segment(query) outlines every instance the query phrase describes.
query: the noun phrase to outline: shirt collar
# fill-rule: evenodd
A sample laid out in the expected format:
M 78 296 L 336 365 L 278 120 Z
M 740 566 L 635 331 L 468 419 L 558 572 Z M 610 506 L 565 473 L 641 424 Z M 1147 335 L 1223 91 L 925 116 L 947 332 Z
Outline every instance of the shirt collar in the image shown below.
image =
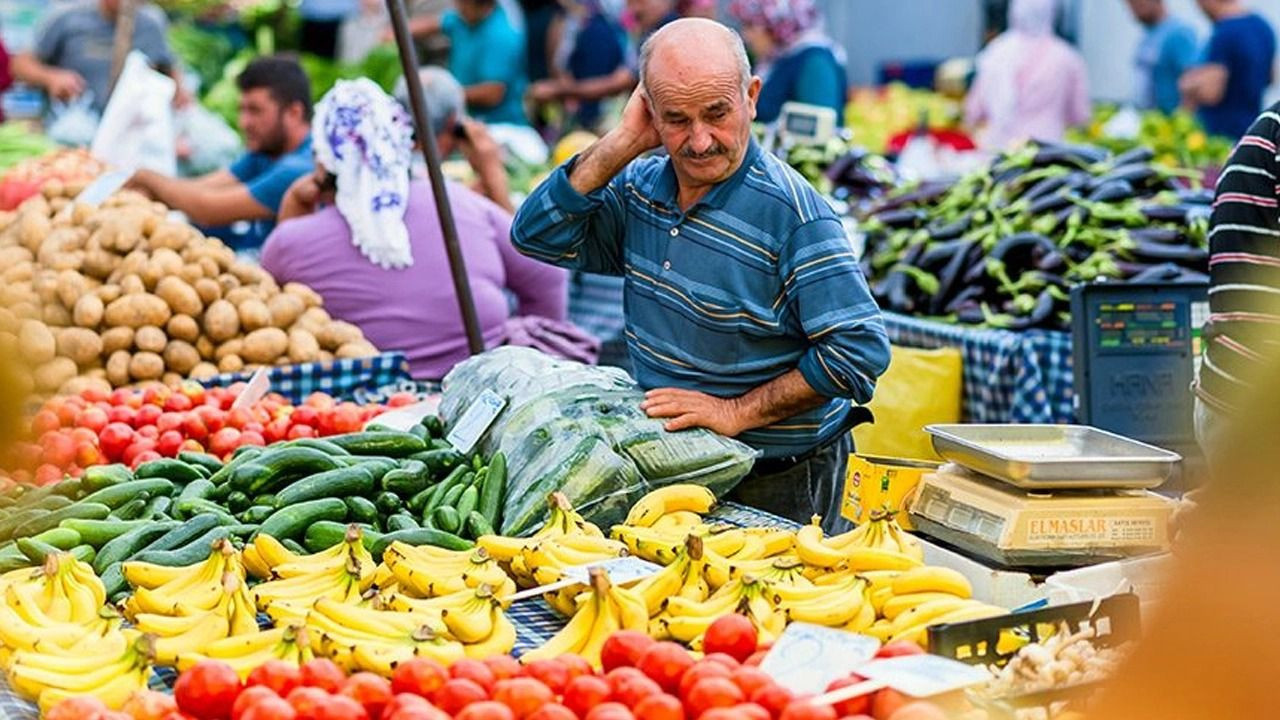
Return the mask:
M 723 208 L 728 199 L 742 184 L 751 167 L 759 160 L 762 151 L 755 139 L 751 138 L 739 168 L 728 178 L 714 186 L 706 195 L 692 206 L 689 211 L 696 207 L 703 205 L 717 209 Z M 652 199 L 674 209 L 678 209 L 678 185 L 672 161 L 669 156 L 655 182 Z

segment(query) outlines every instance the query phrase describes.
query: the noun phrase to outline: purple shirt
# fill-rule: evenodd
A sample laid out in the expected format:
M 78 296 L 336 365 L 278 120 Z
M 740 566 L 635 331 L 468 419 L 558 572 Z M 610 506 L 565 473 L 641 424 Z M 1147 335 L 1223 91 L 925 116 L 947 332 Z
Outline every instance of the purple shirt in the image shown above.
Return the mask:
M 260 263 L 280 283 L 298 281 L 319 292 L 331 317 L 356 324 L 374 345 L 384 351 L 400 350 L 408 356 L 415 379 L 440 379 L 469 353 L 430 184 L 416 179 L 411 184 L 406 217 L 414 264 L 406 269 L 385 270 L 368 261 L 352 243 L 348 225 L 334 206 L 281 223 L 264 243 Z M 501 342 L 503 323 L 512 315 L 536 315 L 559 320 L 566 318 L 567 272 L 521 255 L 509 243 L 511 217 L 486 198 L 456 183 L 447 185 L 480 325 L 488 348 Z M 518 305 L 512 314 L 504 288 L 515 296 Z

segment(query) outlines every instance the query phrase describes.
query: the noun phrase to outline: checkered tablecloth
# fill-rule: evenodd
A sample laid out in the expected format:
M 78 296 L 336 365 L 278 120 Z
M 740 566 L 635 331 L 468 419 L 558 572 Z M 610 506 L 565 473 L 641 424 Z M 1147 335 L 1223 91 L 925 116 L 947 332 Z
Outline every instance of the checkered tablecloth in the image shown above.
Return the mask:
M 1061 331 L 1031 330 L 1016 332 L 948 324 L 885 312 L 884 317 L 890 342 L 901 346 L 930 349 L 944 347 L 959 348 L 963 359 L 963 410 L 966 421 L 977 423 L 1071 423 L 1076 420 L 1073 405 L 1073 377 L 1070 333 Z
M 565 619 L 556 613 L 540 598 L 517 602 L 507 611 L 517 631 L 517 639 L 513 654 L 517 656 L 528 650 L 539 646 L 556 633 L 565 623 Z M 731 503 L 724 503 L 708 517 L 716 521 L 741 526 L 797 527 L 795 523 L 763 511 Z M 18 696 L 9 685 L 6 677 L 0 673 L 0 720 L 39 720 L 36 706 Z M 176 675 L 172 669 L 160 668 L 153 671 L 150 683 L 152 689 L 165 692 L 171 691 Z M 258 620 L 266 627 L 266 616 L 260 615 Z
M 412 383 L 409 364 L 404 354 L 399 352 L 391 352 L 364 358 L 342 359 L 327 363 L 307 363 L 272 367 L 269 371 L 270 390 L 279 393 L 294 404 L 301 403 L 313 392 L 324 392 L 341 399 L 353 399 L 359 391 L 367 392 L 402 382 Z M 205 387 L 226 386 L 239 381 L 248 381 L 252 376 L 252 372 L 237 372 L 217 375 L 200 381 Z

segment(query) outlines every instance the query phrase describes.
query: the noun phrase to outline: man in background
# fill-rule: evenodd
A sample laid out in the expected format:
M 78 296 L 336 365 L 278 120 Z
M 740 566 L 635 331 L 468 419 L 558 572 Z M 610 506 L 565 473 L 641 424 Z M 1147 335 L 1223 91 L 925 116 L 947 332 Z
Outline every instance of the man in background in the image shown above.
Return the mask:
M 273 227 L 284 194 L 296 179 L 312 170 L 314 164 L 311 152 L 311 93 L 309 78 L 295 60 L 282 57 L 262 57 L 251 62 L 236 80 L 240 89 L 239 125 L 248 152 L 227 169 L 190 179 L 177 179 L 146 170 L 136 172 L 127 185 L 185 214 L 194 222 L 238 249 L 250 249 L 260 246 Z M 226 227 L 244 221 L 251 223 L 248 233 L 236 232 Z
M 1261 109 L 1265 90 L 1273 82 L 1276 47 L 1276 36 L 1265 19 L 1249 10 L 1240 0 L 1197 0 L 1200 7 L 1213 23 L 1213 29 L 1201 65 L 1185 72 L 1179 83 L 1184 105 L 1198 110 L 1200 119 L 1210 133 L 1236 139 L 1242 137 Z
M 1163 0 L 1127 0 L 1133 15 L 1144 28 L 1144 35 L 1135 56 L 1136 74 L 1135 99 L 1137 106 L 1143 109 L 1157 109 L 1167 114 L 1176 110 L 1181 102 L 1178 82 L 1182 75 L 1195 64 L 1198 47 L 1195 31 L 1190 25 L 1170 14 Z

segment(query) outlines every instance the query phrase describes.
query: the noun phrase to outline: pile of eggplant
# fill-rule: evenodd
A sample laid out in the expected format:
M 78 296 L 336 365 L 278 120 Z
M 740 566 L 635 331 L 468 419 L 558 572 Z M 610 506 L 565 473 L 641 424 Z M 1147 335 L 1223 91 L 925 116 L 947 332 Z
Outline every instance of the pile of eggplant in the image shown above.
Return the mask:
M 1141 147 L 1116 155 L 1091 146 L 1038 144 L 998 157 L 986 168 L 949 183 L 926 184 L 899 190 L 870 208 L 859 218 L 867 239 L 862 267 L 883 310 L 1005 329 L 1063 329 L 1069 326 L 1068 290 L 1071 285 L 1105 279 L 1138 282 L 1187 282 L 1207 279 L 1208 255 L 1206 236 L 1213 192 L 1187 184 L 1189 173 L 1152 163 L 1153 152 Z

